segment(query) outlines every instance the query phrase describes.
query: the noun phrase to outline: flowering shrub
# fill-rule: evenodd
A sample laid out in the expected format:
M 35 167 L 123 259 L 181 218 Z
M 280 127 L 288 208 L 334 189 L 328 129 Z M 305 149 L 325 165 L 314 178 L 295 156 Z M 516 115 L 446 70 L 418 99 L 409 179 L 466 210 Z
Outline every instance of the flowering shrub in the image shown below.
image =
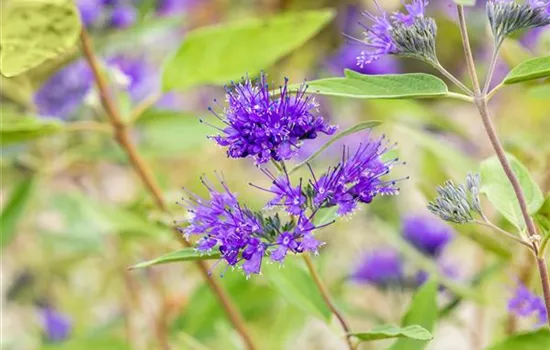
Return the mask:
M 373 348 L 410 349 L 438 348 L 547 349 L 549 341 L 550 285 L 547 258 L 550 230 L 548 122 L 550 4 L 549 0 L 506 0 L 429 2 L 425 0 L 394 2 L 370 1 L 328 9 L 312 3 L 273 1 L 257 3 L 183 0 L 10 1 L 2 5 L 0 68 L 2 76 L 2 211 L 0 218 L 4 296 L 2 348 L 127 349 L 213 348 L 285 349 L 357 349 L 363 341 Z M 441 323 L 453 331 L 440 332 Z

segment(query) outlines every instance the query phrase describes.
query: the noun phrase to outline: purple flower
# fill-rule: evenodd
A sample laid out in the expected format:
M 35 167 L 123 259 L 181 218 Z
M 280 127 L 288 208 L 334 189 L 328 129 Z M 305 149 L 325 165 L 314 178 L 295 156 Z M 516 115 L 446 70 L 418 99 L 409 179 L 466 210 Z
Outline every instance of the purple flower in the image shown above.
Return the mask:
M 389 286 L 402 284 L 404 280 L 403 262 L 398 252 L 390 248 L 386 248 L 366 254 L 362 257 L 360 262 L 354 269 L 351 275 L 351 279 L 356 282 L 361 283 L 372 284 L 381 287 L 389 287 Z
M 157 14 L 164 16 L 177 15 L 185 12 L 189 10 L 200 1 L 194 0 L 158 0 Z
M 65 315 L 57 311 L 51 307 L 45 307 L 40 310 L 42 320 L 44 333 L 47 340 L 49 342 L 55 343 L 65 341 L 69 336 L 72 328 L 70 319 Z
M 77 0 L 77 7 L 79 11 L 83 24 L 88 27 L 94 24 L 99 18 L 102 12 L 104 3 L 100 0 Z
M 414 0 L 409 4 L 405 4 L 406 13 L 396 12 L 392 15 L 388 15 L 376 2 L 380 15 L 375 15 L 367 11 L 363 12 L 364 16 L 371 22 L 370 26 L 360 24 L 365 29 L 363 40 L 350 38 L 365 45 L 368 49 L 361 52 L 357 57 L 357 64 L 361 69 L 365 65 L 377 60 L 386 55 L 399 55 L 408 56 L 430 61 L 437 62 L 435 51 L 435 38 L 437 30 L 435 22 L 432 18 L 425 17 L 425 9 L 428 3 L 428 0 Z
M 211 185 L 202 179 L 210 194 L 210 199 L 204 199 L 192 194 L 185 201 L 189 214 L 188 225 L 181 230 L 187 238 L 191 235 L 197 235 L 201 236 L 197 244 L 197 251 L 205 252 L 217 248 L 228 266 L 240 266 L 247 276 L 260 273 L 263 257 L 269 255 L 273 261 L 282 263 L 289 251 L 296 254 L 306 252 L 317 253 L 318 249 L 322 244 L 312 236 L 312 231 L 318 227 L 314 226 L 309 218 L 302 213 L 295 219 L 283 224 L 278 215 L 267 217 L 261 213 L 252 211 L 238 201 L 235 195 L 231 193 L 223 181 L 221 181 L 224 190 L 220 193 Z
M 129 5 L 122 4 L 115 7 L 114 8 L 111 13 L 110 22 L 111 26 L 118 28 L 126 28 L 134 24 L 137 18 L 137 11 L 133 6 Z
M 269 189 L 265 189 L 252 184 L 252 186 L 271 193 L 275 195 L 275 197 L 267 203 L 267 207 L 279 205 L 286 207 L 287 212 L 293 215 L 299 215 L 304 211 L 307 198 L 303 193 L 302 188 L 302 183 L 301 179 L 298 186 L 294 187 L 292 185 L 288 173 L 286 173 L 277 179 L 268 169 L 261 169 L 272 181 L 272 185 Z
M 407 215 L 402 222 L 402 230 L 404 238 L 419 250 L 427 255 L 435 257 L 439 256 L 442 251 L 445 247 L 453 238 L 453 229 L 440 219 L 433 216 L 421 215 Z
M 34 95 L 34 102 L 37 108 L 39 115 L 48 117 L 67 118 L 78 108 L 93 85 L 93 76 L 89 67 L 85 61 L 80 60 L 65 67 L 58 71 L 45 82 Z
M 314 174 L 310 167 L 313 179 L 310 183 L 313 203 L 315 208 L 338 206 L 338 215 L 350 214 L 356 207 L 358 202 L 369 203 L 378 195 L 396 195 L 399 191 L 395 181 L 386 181 L 381 178 L 388 174 L 398 159 L 386 161 L 381 160 L 382 155 L 389 150 L 384 136 L 376 140 L 370 140 L 365 143 L 361 143 L 354 154 L 350 156 L 348 148 L 344 146 L 341 161 L 336 166 L 329 168 L 325 174 L 318 178 Z
M 306 87 L 302 86 L 295 94 L 288 91 L 286 78 L 284 86 L 280 88 L 279 94 L 276 98 L 270 92 L 270 88 L 266 81 L 266 74 L 261 74 L 258 84 L 254 86 L 248 77 L 244 83 L 233 84 L 231 88 L 226 88 L 228 105 L 221 116 L 209 109 L 219 119 L 226 125 L 224 129 L 219 129 L 221 134 L 210 137 L 220 145 L 228 148 L 227 155 L 233 158 L 253 157 L 258 164 L 265 163 L 271 159 L 278 161 L 290 159 L 299 147 L 303 140 L 316 138 L 318 133 L 332 134 L 337 128 L 324 121 L 323 117 L 315 115 L 313 112 L 318 106 L 313 97 L 305 95 Z
M 487 0 L 486 10 L 492 30 L 497 46 L 500 46 L 505 38 L 514 32 L 518 30 L 528 29 L 540 27 L 550 24 L 550 1 L 546 0 L 528 0 L 521 4 L 517 3 L 513 0 Z
M 335 74 L 343 74 L 344 70 L 347 69 L 355 71 L 364 74 L 388 74 L 399 73 L 400 70 L 399 63 L 394 57 L 384 57 L 372 62 L 371 64 L 360 66 L 357 65 L 357 58 L 363 50 L 360 46 L 354 43 L 349 43 L 342 46 L 338 52 L 333 56 L 331 57 L 327 63 L 329 69 Z
M 515 295 L 509 300 L 508 304 L 508 308 L 509 312 L 521 317 L 527 317 L 536 314 L 538 318 L 538 324 L 541 325 L 547 322 L 548 317 L 546 309 L 543 300 L 539 297 L 529 291 L 526 286 L 519 284 L 515 291 Z

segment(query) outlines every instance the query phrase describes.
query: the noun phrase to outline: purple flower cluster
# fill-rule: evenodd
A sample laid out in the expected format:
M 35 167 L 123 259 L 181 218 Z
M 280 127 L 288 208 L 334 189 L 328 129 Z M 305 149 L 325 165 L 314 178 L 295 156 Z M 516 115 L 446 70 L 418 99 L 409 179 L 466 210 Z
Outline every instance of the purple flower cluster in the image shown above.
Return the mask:
M 357 207 L 358 203 L 369 203 L 378 195 L 396 195 L 399 191 L 395 181 L 386 181 L 381 178 L 388 174 L 398 159 L 394 159 L 382 162 L 381 157 L 388 149 L 386 139 L 382 137 L 376 140 L 370 140 L 360 144 L 354 154 L 350 156 L 349 148 L 344 146 L 341 160 L 335 167 L 331 167 L 321 176 L 317 178 L 310 166 L 311 178 L 307 185 L 303 186 L 301 178 L 298 186 L 293 186 L 287 172 L 277 179 L 271 172 L 264 170 L 264 172 L 272 181 L 272 185 L 268 190 L 254 185 L 253 186 L 276 195 L 273 199 L 268 202 L 268 206 L 282 206 L 290 215 L 296 215 L 309 208 L 313 213 L 322 208 L 337 207 L 337 214 L 341 216 L 352 213 Z
M 526 286 L 519 284 L 515 291 L 514 295 L 508 302 L 508 311 L 520 317 L 528 317 L 532 315 L 536 315 L 538 319 L 538 324 L 541 325 L 547 322 L 548 317 L 544 302 L 541 298 L 529 291 Z
M 59 312 L 51 307 L 43 307 L 40 311 L 43 327 L 44 335 L 47 341 L 51 343 L 57 343 L 61 342 L 65 340 L 69 337 L 72 328 L 70 319 L 65 315 Z
M 310 182 L 313 204 L 315 208 L 338 206 L 338 215 L 345 215 L 351 213 L 357 206 L 359 202 L 368 204 L 378 195 L 396 195 L 399 191 L 395 181 L 386 181 L 381 178 L 388 174 L 393 166 L 397 163 L 398 159 L 383 161 L 381 158 L 389 149 L 384 136 L 376 140 L 370 140 L 360 145 L 351 157 L 348 148 L 344 146 L 341 161 L 335 166 L 330 168 L 321 176 L 317 178 L 311 170 L 312 178 Z
M 361 24 L 365 31 L 363 40 L 352 38 L 368 47 L 369 51 L 362 51 L 357 58 L 357 65 L 361 68 L 386 55 L 401 55 L 414 57 L 429 60 L 436 60 L 435 55 L 435 38 L 437 29 L 434 20 L 425 16 L 425 11 L 428 1 L 426 0 L 414 0 L 409 4 L 405 4 L 406 13 L 400 12 L 396 12 L 391 15 L 384 11 L 376 1 L 380 15 L 375 15 L 366 11 L 362 13 L 373 23 L 369 26 Z
M 227 99 L 228 105 L 221 116 L 209 109 L 219 119 L 226 125 L 219 135 L 211 136 L 218 144 L 228 148 L 227 153 L 229 157 L 236 158 L 253 157 L 258 164 L 265 163 L 272 159 L 277 161 L 290 159 L 299 147 L 303 140 L 316 138 L 318 133 L 333 134 L 337 128 L 330 125 L 320 116 L 315 115 L 314 111 L 318 106 L 313 97 L 305 96 L 306 86 L 301 87 L 295 93 L 291 93 L 288 89 L 286 78 L 284 86 L 280 88 L 278 96 L 274 97 L 270 92 L 270 88 L 266 81 L 266 75 L 262 73 L 256 86 L 248 77 L 244 83 L 234 84 L 227 90 Z
M 385 248 L 364 255 L 359 263 L 351 275 L 351 279 L 355 282 L 375 285 L 384 288 L 398 285 L 402 285 L 405 279 L 403 261 L 399 253 L 393 249 Z
M 404 238 L 420 251 L 431 257 L 438 257 L 444 249 L 453 238 L 453 229 L 441 220 L 433 216 L 421 215 L 408 215 L 403 219 L 402 226 L 402 230 Z
M 225 183 L 221 181 L 224 190 L 220 193 L 211 185 L 203 181 L 211 197 L 207 200 L 192 194 L 185 201 L 190 217 L 187 221 L 189 225 L 181 230 L 186 236 L 193 235 L 198 235 L 202 236 L 198 242 L 197 251 L 205 252 L 217 248 L 221 254 L 221 259 L 225 261 L 229 267 L 240 266 L 247 276 L 260 273 L 262 263 L 264 256 L 270 255 L 272 261 L 282 263 L 289 251 L 296 254 L 306 252 L 316 253 L 322 243 L 313 237 L 312 231 L 318 228 L 311 223 L 310 219 L 303 214 L 283 224 L 278 215 L 268 217 L 259 212 L 254 212 L 239 202 L 234 194 L 230 192 Z
M 272 185 L 269 189 L 265 189 L 252 184 L 252 186 L 271 193 L 275 195 L 267 204 L 267 208 L 274 206 L 280 205 L 284 206 L 288 213 L 292 215 L 300 215 L 304 210 L 306 204 L 307 198 L 303 191 L 301 178 L 298 186 L 294 187 L 287 172 L 282 176 L 278 178 L 266 169 L 261 169 L 272 181 Z

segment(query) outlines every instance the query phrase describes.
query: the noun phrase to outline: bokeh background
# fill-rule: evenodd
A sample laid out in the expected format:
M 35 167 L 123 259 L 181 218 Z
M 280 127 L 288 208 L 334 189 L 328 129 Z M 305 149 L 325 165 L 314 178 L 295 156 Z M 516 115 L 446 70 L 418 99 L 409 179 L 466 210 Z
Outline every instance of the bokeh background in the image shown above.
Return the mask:
M 2 145 L 2 204 L 12 204 L 9 223 L 2 225 L 2 349 L 159 349 L 168 342 L 173 349 L 240 349 L 240 340 L 192 263 L 169 264 L 141 270 L 128 270 L 129 266 L 180 248 L 168 226 L 186 217 L 186 210 L 176 204 L 185 189 L 205 194 L 198 177 L 220 171 L 242 200 L 259 209 L 268 197 L 247 184 L 269 185 L 268 179 L 248 160 L 227 159 L 224 151 L 205 137 L 216 132 L 198 118 L 213 118 L 207 109 L 216 97 L 223 102 L 223 86 L 203 86 L 182 92 L 160 93 L 160 71 L 164 61 L 173 55 L 190 30 L 204 26 L 309 9 L 333 8 L 337 16 L 309 41 L 264 71 L 276 86 L 287 76 L 291 83 L 343 74 L 343 69 L 358 69 L 354 61 L 362 47 L 351 44 L 341 33 L 361 37 L 361 9 L 376 10 L 373 1 L 251 0 L 76 0 L 83 20 L 94 40 L 98 54 L 104 60 L 117 101 L 124 110 L 149 106 L 136 122 L 132 136 L 160 182 L 174 217 L 168 217 L 157 209 L 110 134 L 74 128 L 64 133 Z M 381 120 L 383 125 L 345 138 L 345 144 L 355 145 L 370 136 L 385 135 L 399 145 L 391 152 L 407 163 L 394 169 L 393 177 L 402 178 L 400 196 L 379 198 L 350 217 L 317 232 L 325 244 L 315 261 L 326 284 L 355 329 L 368 329 L 379 323 L 399 323 L 426 265 L 433 266 L 475 294 L 488 296 L 486 303 L 477 303 L 443 288 L 439 296 L 442 306 L 458 300 L 440 321 L 428 349 L 478 349 L 510 331 L 535 328 L 536 319 L 518 319 L 508 314 L 506 305 L 519 279 L 540 295 L 540 285 L 531 275 L 529 254 L 524 249 L 477 225 L 449 226 L 430 216 L 425 208 L 438 186 L 448 179 L 461 180 L 492 152 L 474 106 L 453 100 L 369 101 L 318 97 L 321 114 L 343 129 L 365 120 Z M 247 279 L 242 273 L 219 266 L 211 271 L 236 302 L 261 349 L 343 349 L 338 323 L 323 320 L 261 275 Z M 77 49 L 13 79 L 2 78 L 2 118 L 37 118 L 64 123 L 106 121 L 89 70 Z M 491 108 L 505 148 L 526 165 L 545 194 L 550 190 L 550 89 L 538 83 L 506 87 L 492 101 Z M 428 12 L 438 20 L 438 54 L 442 64 L 468 82 L 452 1 L 440 0 L 431 3 Z M 526 58 L 550 53 L 550 29 L 525 32 L 506 42 L 494 82 Z M 407 219 L 422 220 L 421 232 L 436 228 L 449 232 L 452 238 L 436 256 L 420 256 L 404 237 Z M 480 72 L 482 77 L 492 48 L 482 1 L 477 6 L 466 11 Z M 436 72 L 421 62 L 389 57 L 359 71 L 363 73 Z M 382 255 L 374 269 L 400 274 L 399 283 L 385 284 L 372 277 L 356 277 L 372 257 Z M 321 168 L 337 161 L 342 143 L 325 151 L 313 166 Z M 304 159 L 329 139 L 321 137 L 303 145 L 298 158 Z M 484 201 L 486 212 L 503 227 L 513 228 Z M 380 0 L 380 5 L 389 10 L 400 8 L 400 1 Z M 390 343 L 382 342 L 361 345 L 363 349 L 383 349 Z M 290 261 L 287 270 L 300 261 Z

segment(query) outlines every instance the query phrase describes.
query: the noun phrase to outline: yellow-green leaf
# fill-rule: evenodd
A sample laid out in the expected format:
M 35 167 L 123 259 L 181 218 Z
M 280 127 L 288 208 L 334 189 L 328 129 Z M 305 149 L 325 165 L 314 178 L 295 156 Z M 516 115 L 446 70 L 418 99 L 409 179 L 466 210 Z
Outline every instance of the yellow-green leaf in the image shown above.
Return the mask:
M 422 327 L 418 325 L 412 325 L 401 328 L 393 325 L 382 325 L 378 326 L 367 332 L 351 333 L 351 335 L 357 338 L 362 341 L 369 341 L 386 339 L 395 338 L 406 338 L 423 341 L 427 341 L 432 339 L 433 337 L 429 331 Z
M 525 227 L 525 222 L 516 196 L 514 190 L 497 157 L 495 156 L 482 161 L 480 169 L 481 177 L 481 192 L 486 194 L 488 199 L 505 218 L 517 227 L 521 229 Z M 511 155 L 507 155 L 510 164 L 523 190 L 527 204 L 528 210 L 531 215 L 537 212 L 544 202 L 543 194 L 537 184 L 532 178 L 527 168 Z
M 198 85 L 205 84 L 224 85 L 230 80 L 239 79 L 247 73 L 253 75 L 264 69 L 266 69 L 278 60 L 303 44 L 314 35 L 333 18 L 334 12 L 330 10 L 317 10 L 285 14 L 266 19 L 253 19 L 196 29 L 188 34 L 175 56 L 168 61 L 163 72 L 163 87 L 164 91 L 177 89 L 182 90 Z
M 1 48 L 0 55 L 0 72 L 5 76 L 9 77 L 17 75 L 37 66 L 43 62 L 62 54 L 74 46 L 78 39 L 81 26 L 78 12 L 72 0 L 11 0 L 2 4 L 0 31 Z
M 7 109 L 1 109 L 2 117 L 0 120 L 0 145 L 6 145 L 34 139 L 60 132 L 63 130 L 63 124 L 57 120 L 31 117 L 18 115 Z
M 504 78 L 504 84 L 512 84 L 519 83 L 525 81 L 542 78 L 550 76 L 550 56 L 546 56 L 542 57 L 539 57 L 532 59 L 527 60 L 521 63 L 517 66 L 512 69 L 508 75 Z

